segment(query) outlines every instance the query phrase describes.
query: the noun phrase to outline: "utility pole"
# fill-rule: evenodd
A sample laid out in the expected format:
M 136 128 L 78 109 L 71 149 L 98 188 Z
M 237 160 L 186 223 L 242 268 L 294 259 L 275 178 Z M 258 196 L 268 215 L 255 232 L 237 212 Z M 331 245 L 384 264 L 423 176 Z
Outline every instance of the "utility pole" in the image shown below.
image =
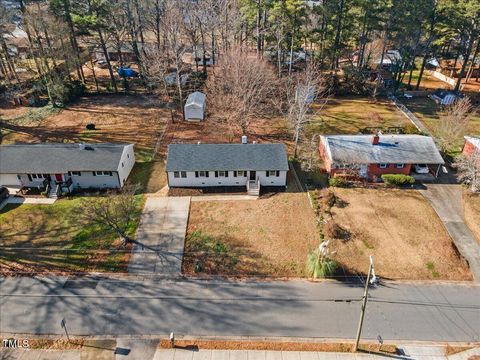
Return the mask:
M 375 275 L 374 271 L 373 262 L 373 257 L 374 256 L 370 255 L 370 264 L 366 281 L 365 286 L 364 295 L 363 295 L 361 311 L 358 327 L 355 346 L 354 351 L 358 351 L 359 343 L 363 324 L 366 307 L 368 296 L 368 292 L 370 283 L 375 284 L 377 283 L 378 279 Z M 373 276 L 372 279 L 370 279 L 370 278 L 373 272 Z

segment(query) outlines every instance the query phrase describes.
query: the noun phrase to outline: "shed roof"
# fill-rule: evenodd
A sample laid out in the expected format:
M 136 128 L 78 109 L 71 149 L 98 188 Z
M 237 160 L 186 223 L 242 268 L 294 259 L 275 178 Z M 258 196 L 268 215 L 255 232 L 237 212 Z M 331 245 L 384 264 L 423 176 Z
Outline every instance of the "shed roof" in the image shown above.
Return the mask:
M 205 94 L 202 93 L 197 91 L 198 92 L 194 92 L 189 95 L 185 104 L 185 106 L 192 105 L 203 106 L 205 102 L 206 97 Z
M 43 143 L 41 144 L 22 144 L 0 145 L 0 173 L 11 173 L 15 174 L 34 173 L 65 173 L 69 171 L 117 171 L 124 149 L 133 144 L 115 144 L 111 143 L 89 144 L 74 144 L 52 143 Z
M 232 170 L 289 170 L 286 148 L 283 144 L 171 144 L 168 148 L 168 153 L 166 171 L 208 171 L 223 170 L 227 171 Z
M 379 144 L 373 146 L 372 141 L 373 135 L 330 135 L 326 136 L 321 136 L 322 143 L 325 144 L 326 152 L 331 160 L 338 163 L 353 164 L 403 163 L 408 164 L 443 164 L 444 161 L 435 145 L 434 140 L 430 137 L 418 135 L 380 135 L 380 139 Z

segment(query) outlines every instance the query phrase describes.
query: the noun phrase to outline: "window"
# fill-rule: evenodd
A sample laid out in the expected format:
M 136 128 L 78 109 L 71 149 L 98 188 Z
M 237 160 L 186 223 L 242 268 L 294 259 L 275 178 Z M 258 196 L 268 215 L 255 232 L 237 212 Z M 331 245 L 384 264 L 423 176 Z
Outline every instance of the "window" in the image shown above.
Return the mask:
M 270 170 L 266 171 L 266 176 L 269 177 L 278 177 L 279 175 L 279 171 L 273 170 Z
M 246 176 L 246 172 L 244 171 L 234 171 L 234 177 L 244 177 Z
M 93 174 L 95 176 L 112 176 L 112 172 L 110 171 L 94 171 Z
M 386 169 L 388 166 L 388 164 L 384 163 L 380 163 L 379 165 L 378 163 L 378 168 L 382 169 Z
M 47 177 L 43 174 L 31 174 L 32 179 L 43 179 Z
M 195 173 L 195 177 L 209 177 L 209 172 L 207 171 L 196 171 Z
M 127 158 L 129 158 L 129 154 L 127 152 Z
M 188 172 L 184 171 L 179 172 L 181 173 L 181 178 L 187 178 L 187 173 Z
M 70 174 L 68 175 L 73 176 L 81 176 L 81 172 L 77 171 L 72 171 L 68 173 Z
M 180 176 L 180 172 L 176 171 L 174 171 L 174 178 L 179 178 Z
M 215 171 L 215 177 L 228 177 L 228 171 Z
M 121 166 L 122 164 L 122 169 L 124 167 L 124 163 L 122 161 Z
M 398 169 L 400 169 L 404 168 L 405 164 L 397 164 L 394 166 Z

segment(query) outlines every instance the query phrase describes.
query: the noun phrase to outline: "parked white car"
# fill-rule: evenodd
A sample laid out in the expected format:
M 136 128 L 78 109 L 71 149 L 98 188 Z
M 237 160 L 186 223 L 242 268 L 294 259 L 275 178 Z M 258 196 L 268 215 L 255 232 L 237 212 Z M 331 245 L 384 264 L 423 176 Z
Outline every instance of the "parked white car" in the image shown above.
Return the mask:
M 429 169 L 427 165 L 425 164 L 415 164 L 414 167 L 414 171 L 419 174 L 427 174 L 429 173 Z

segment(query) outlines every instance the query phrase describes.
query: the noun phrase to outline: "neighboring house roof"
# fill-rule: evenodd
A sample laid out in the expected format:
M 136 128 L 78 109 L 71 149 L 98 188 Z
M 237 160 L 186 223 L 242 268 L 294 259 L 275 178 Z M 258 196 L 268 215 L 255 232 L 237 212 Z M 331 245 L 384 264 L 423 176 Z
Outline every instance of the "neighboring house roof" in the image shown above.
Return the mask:
M 443 164 L 444 162 L 431 137 L 416 135 L 380 135 L 379 144 L 376 145 L 372 144 L 373 135 L 329 135 L 327 136 L 321 136 L 322 144 L 324 144 L 326 152 L 331 161 L 335 163 L 356 164 L 400 163 L 413 164 Z
M 166 171 L 184 171 L 247 170 L 289 170 L 286 148 L 283 144 L 171 144 L 168 148 L 168 153 Z
M 206 97 L 205 94 L 202 93 L 197 91 L 198 92 L 194 92 L 189 95 L 186 101 L 185 106 L 193 105 L 198 106 L 203 106 L 205 102 Z
M 464 139 L 470 143 L 478 149 L 480 150 L 480 137 L 474 136 L 465 136 Z
M 0 145 L 0 173 L 9 174 L 40 173 L 65 173 L 69 171 L 117 171 L 125 148 L 134 145 L 130 144 L 115 144 L 111 143 L 91 144 L 73 144 L 51 143 L 44 143 L 40 144 L 24 144 Z

